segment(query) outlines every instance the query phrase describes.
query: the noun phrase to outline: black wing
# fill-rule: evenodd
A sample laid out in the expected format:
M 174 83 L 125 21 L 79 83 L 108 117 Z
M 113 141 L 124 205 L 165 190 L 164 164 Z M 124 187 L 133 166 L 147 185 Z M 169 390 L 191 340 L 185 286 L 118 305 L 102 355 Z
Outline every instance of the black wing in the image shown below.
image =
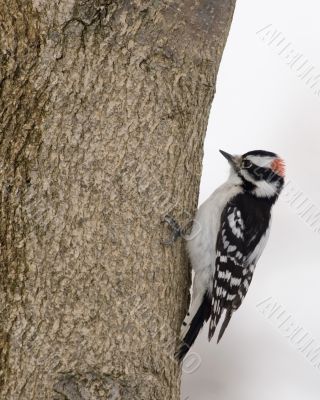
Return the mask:
M 270 219 L 270 212 L 271 208 L 263 200 L 255 199 L 248 195 L 244 194 L 240 194 L 227 204 L 222 213 L 220 227 L 218 234 L 216 246 L 216 267 L 213 282 L 213 300 L 209 332 L 209 340 L 212 338 L 224 310 L 226 310 L 226 315 L 219 334 L 218 341 L 220 340 L 232 316 L 233 311 L 237 309 L 241 304 L 247 292 L 251 282 L 256 263 L 262 252 L 266 242 Z

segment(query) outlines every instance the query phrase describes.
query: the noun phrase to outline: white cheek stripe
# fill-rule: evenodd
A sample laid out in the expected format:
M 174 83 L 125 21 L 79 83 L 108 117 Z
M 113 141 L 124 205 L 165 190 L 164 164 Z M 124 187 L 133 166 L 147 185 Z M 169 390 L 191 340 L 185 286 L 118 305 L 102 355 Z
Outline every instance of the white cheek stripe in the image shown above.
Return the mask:
M 257 187 L 254 191 L 257 197 L 273 197 L 278 191 L 278 182 L 276 181 L 272 182 L 268 182 L 264 180 L 257 181 L 252 178 L 249 173 L 245 170 L 241 170 L 241 173 L 244 178 L 248 181 L 252 183 Z
M 260 197 L 272 197 L 276 194 L 278 190 L 278 186 L 277 182 L 267 183 L 269 182 L 263 181 L 259 181 L 254 184 L 258 187 L 254 190 L 254 191 L 257 196 Z
M 263 156 L 265 157 L 255 156 L 247 156 L 246 159 L 250 160 L 252 163 L 260 167 L 270 168 L 272 163 L 275 159 L 275 157 L 271 157 Z

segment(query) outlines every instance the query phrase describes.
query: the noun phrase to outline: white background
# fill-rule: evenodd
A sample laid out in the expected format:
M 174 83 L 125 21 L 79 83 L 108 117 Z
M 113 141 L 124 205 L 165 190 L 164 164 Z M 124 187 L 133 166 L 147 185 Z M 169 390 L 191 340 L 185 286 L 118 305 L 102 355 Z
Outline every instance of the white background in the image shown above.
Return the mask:
M 240 154 L 255 149 L 269 150 L 278 153 L 285 159 L 287 166 L 287 180 L 295 191 L 301 191 L 309 205 L 314 204 L 320 212 L 320 112 L 320 95 L 316 95 L 307 82 L 309 77 L 320 74 L 320 0 L 238 0 L 232 27 L 219 72 L 217 87 L 207 133 L 200 198 L 200 204 L 228 177 L 228 167 L 226 161 L 218 152 L 220 148 L 228 152 Z M 253 281 L 246 299 L 234 316 L 220 344 L 206 342 L 207 329 L 204 329 L 192 350 L 198 353 L 202 360 L 199 368 L 194 373 L 185 373 L 183 377 L 182 400 L 320 400 L 320 369 L 315 368 L 305 352 L 286 336 L 285 329 L 290 329 L 290 322 L 302 328 L 308 336 L 301 346 L 314 339 L 313 348 L 320 347 L 320 269 L 319 264 L 320 234 L 314 233 L 307 220 L 299 215 L 298 204 L 290 205 L 288 199 L 293 197 L 283 195 L 274 208 L 273 227 L 268 245 L 257 267 Z M 290 68 L 290 56 L 278 53 L 288 43 L 293 51 L 301 54 L 308 63 L 304 69 L 315 67 L 307 78 L 299 77 L 298 64 Z M 276 47 L 275 43 L 267 44 L 272 38 L 257 32 L 271 24 L 270 30 L 278 30 L 284 39 L 282 46 Z M 257 305 L 268 298 L 282 308 L 283 316 L 270 317 L 270 312 Z M 284 318 L 289 318 L 288 323 L 279 328 Z

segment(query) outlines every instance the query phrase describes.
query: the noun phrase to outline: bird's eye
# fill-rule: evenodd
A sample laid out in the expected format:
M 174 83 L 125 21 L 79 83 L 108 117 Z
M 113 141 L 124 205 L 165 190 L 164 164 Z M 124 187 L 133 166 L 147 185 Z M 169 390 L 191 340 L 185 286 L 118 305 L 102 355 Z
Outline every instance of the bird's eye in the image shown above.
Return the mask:
M 245 159 L 244 161 L 243 159 L 242 166 L 243 168 L 247 169 L 251 167 L 252 165 L 251 161 Z

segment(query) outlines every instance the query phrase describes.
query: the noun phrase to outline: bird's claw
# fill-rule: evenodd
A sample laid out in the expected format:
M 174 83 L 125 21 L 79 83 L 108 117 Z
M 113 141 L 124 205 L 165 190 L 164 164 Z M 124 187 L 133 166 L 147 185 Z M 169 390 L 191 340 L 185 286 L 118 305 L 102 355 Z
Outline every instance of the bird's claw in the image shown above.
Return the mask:
M 171 246 L 181 235 L 182 237 L 182 230 L 178 223 L 175 220 L 175 219 L 168 215 L 165 215 L 163 219 L 160 221 L 163 223 L 167 223 L 172 230 L 172 234 L 171 238 L 166 240 L 162 240 L 161 243 L 164 245 Z

